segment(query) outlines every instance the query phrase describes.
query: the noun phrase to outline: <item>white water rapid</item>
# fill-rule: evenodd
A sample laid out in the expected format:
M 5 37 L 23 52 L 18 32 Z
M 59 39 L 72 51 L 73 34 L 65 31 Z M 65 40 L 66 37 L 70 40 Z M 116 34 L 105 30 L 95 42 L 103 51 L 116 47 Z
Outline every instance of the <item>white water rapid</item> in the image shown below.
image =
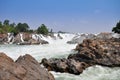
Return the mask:
M 53 58 L 51 57 L 56 58 L 54 57 L 59 58 L 67 57 L 71 52 L 72 54 L 72 49 L 74 49 L 76 45 L 77 44 L 67 44 L 66 42 L 70 40 L 74 37 L 74 34 L 60 34 L 61 37 L 63 37 L 63 39 L 59 39 L 59 38 L 54 39 L 50 37 L 36 36 L 31 36 L 35 39 L 38 39 L 40 37 L 45 40 L 49 42 L 49 44 L 39 45 L 18 45 L 12 44 L 0 45 L 0 52 L 4 52 L 5 53 L 9 56 L 15 60 L 21 55 L 28 54 L 32 55 L 34 58 L 40 62 L 41 59 L 44 58 Z M 58 73 L 57 71 L 57 73 L 52 71 L 53 74 L 55 78 L 55 80 L 120 80 L 120 68 L 111 68 L 99 66 L 94 66 L 87 68 L 82 74 L 78 75 L 74 75 L 66 73 Z M 21 36 L 21 40 L 24 41 L 22 38 L 22 35 L 19 36 Z M 54 35 L 57 36 L 57 34 Z

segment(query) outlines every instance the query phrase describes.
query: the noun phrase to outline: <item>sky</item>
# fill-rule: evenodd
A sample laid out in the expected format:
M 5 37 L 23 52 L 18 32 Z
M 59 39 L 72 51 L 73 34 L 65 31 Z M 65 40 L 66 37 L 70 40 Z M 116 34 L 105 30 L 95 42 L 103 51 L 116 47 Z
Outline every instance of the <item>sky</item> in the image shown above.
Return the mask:
M 10 20 L 10 24 L 11 23 L 15 22 L 16 24 L 20 22 L 23 23 L 27 23 L 30 27 L 31 29 L 35 29 L 39 27 L 41 24 L 45 24 L 49 29 L 53 29 L 54 32 L 61 31 L 78 33 L 90 33 L 107 32 L 111 32 L 112 26 L 113 28 L 120 19 L 120 0 L 0 0 L 0 21 L 2 21 L 2 22 L 6 19 Z

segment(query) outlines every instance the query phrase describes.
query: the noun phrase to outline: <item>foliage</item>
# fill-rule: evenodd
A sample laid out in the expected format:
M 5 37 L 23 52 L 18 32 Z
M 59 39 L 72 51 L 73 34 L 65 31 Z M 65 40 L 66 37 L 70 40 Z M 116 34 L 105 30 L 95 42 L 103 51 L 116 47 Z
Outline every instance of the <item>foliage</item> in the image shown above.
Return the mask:
M 2 23 L 0 20 L 0 33 L 14 33 L 14 35 L 16 35 L 20 32 L 34 33 L 37 33 L 47 35 L 49 32 L 47 27 L 43 24 L 39 27 L 38 28 L 37 30 L 29 29 L 29 25 L 26 23 L 18 23 L 17 25 L 13 22 L 14 23 L 9 23 L 10 21 L 6 19 L 6 21 L 5 19 Z M 51 28 L 51 32 L 52 34 L 52 30 Z
M 0 29 L 2 26 L 2 22 L 0 20 Z
M 112 32 L 120 34 L 120 21 L 118 22 L 117 23 L 115 27 L 113 27 Z
M 48 31 L 47 27 L 43 24 L 39 27 L 38 26 L 37 32 L 38 34 L 42 34 L 47 35 L 49 31 Z
M 34 30 L 31 29 L 26 32 L 30 33 L 34 33 Z
M 4 20 L 3 24 L 5 25 L 9 25 L 9 20 Z
M 29 28 L 28 24 L 26 23 L 18 23 L 16 27 L 16 30 L 19 32 L 27 32 Z

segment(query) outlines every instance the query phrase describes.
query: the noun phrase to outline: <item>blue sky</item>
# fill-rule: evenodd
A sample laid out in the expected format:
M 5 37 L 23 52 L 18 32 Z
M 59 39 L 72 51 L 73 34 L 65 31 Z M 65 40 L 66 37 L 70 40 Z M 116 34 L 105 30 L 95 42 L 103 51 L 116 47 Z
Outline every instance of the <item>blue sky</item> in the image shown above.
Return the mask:
M 24 22 L 28 23 L 31 28 L 34 29 L 35 29 L 42 24 L 44 24 L 49 27 L 47 28 L 52 28 L 54 32 L 55 31 L 60 31 L 58 30 L 69 32 L 73 32 L 78 33 L 76 32 L 85 33 L 89 33 L 106 32 L 104 31 L 110 32 L 113 26 L 117 25 L 116 24 L 120 19 L 120 0 L 0 0 L 0 21 L 4 21 L 6 19 L 10 20 L 11 24 L 13 22 L 17 23 L 20 22 Z

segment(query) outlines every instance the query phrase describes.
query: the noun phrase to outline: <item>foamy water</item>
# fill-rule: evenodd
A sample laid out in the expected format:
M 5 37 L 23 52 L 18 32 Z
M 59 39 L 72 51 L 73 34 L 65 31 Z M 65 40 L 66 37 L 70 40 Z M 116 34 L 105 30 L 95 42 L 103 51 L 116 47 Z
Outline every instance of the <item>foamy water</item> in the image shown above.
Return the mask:
M 0 52 L 4 52 L 5 53 L 9 56 L 15 60 L 21 55 L 28 54 L 32 55 L 34 58 L 40 62 L 41 59 L 44 58 L 53 58 L 51 57 L 56 58 L 54 57 L 58 58 L 61 57 L 59 58 L 67 57 L 71 52 L 72 54 L 72 49 L 74 49 L 76 45 L 77 44 L 67 44 L 66 42 L 72 39 L 75 36 L 72 34 L 62 34 L 60 35 L 64 38 L 62 39 L 57 38 L 56 40 L 55 40 L 49 37 L 47 38 L 43 38 L 49 42 L 49 44 L 41 45 L 11 45 L 13 44 L 9 45 L 0 45 Z M 120 68 L 112 68 L 97 66 L 93 66 L 91 67 L 90 67 L 85 70 L 84 71 L 81 75 L 74 75 L 66 73 L 57 73 L 52 71 L 53 74 L 56 80 L 120 80 Z

